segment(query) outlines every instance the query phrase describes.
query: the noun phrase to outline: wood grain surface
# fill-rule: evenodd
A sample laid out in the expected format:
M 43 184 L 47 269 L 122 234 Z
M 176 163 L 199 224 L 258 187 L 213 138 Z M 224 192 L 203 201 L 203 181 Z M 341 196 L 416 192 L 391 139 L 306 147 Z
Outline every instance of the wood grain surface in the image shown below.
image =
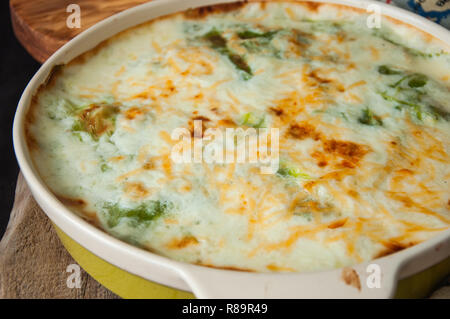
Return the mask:
M 43 62 L 60 47 L 75 36 L 96 23 L 114 14 L 135 6 L 150 1 L 148 0 L 75 0 L 10 0 L 10 7 L 13 29 L 17 38 L 29 53 L 39 62 Z M 79 4 L 81 13 L 81 28 L 69 28 L 66 23 L 67 19 L 71 13 L 66 11 L 68 4 Z
M 81 288 L 68 288 L 67 279 L 71 273 L 67 272 L 67 266 L 76 263 L 62 245 L 47 217 L 35 201 L 21 173 L 17 182 L 15 200 L 7 230 L 0 244 L 0 298 L 90 298 L 102 299 L 119 298 L 117 296 L 102 286 L 81 269 Z

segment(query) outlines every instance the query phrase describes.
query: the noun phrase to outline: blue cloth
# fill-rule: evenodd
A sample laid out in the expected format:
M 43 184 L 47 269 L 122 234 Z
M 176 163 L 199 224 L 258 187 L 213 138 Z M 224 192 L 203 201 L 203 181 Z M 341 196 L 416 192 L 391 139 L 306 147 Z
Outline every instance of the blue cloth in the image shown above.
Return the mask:
M 389 3 L 410 11 L 425 17 L 432 21 L 450 29 L 450 0 L 380 0 L 383 2 Z

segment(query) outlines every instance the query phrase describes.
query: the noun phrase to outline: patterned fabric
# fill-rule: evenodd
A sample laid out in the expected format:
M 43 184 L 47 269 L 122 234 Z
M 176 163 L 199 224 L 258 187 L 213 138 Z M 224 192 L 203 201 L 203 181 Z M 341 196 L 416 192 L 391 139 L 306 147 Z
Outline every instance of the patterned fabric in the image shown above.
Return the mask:
M 379 0 L 386 3 L 395 5 L 404 9 L 408 10 L 425 17 L 449 29 L 450 29 L 450 0 Z

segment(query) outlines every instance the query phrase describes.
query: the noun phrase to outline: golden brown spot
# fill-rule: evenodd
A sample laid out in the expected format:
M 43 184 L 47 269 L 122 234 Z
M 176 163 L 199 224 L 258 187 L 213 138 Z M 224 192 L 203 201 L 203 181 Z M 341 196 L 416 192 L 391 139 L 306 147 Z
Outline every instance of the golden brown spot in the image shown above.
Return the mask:
M 175 238 L 169 243 L 168 243 L 167 247 L 171 249 L 182 249 L 192 245 L 195 245 L 199 243 L 197 239 L 193 236 L 186 236 L 182 238 L 181 239 Z
M 204 134 L 207 127 L 205 123 L 211 121 L 210 119 L 204 116 L 195 116 L 188 122 L 190 133 L 191 131 L 191 137 L 202 138 Z M 195 132 L 194 127 L 194 121 L 198 121 L 197 120 L 201 121 L 202 128 L 201 131 L 201 136 L 199 136 L 195 135 L 199 132 Z
M 319 151 L 313 151 L 315 152 L 311 153 L 311 158 L 312 156 L 315 160 L 316 158 L 317 165 L 320 167 L 324 167 L 328 165 L 325 154 Z
M 140 108 L 136 107 L 132 107 L 126 111 L 125 112 L 124 114 L 127 119 L 131 120 L 144 113 Z
M 301 3 L 303 6 L 307 7 L 308 10 L 315 12 L 317 12 L 322 5 L 322 3 L 307 1 L 305 1 Z
M 201 19 L 211 14 L 220 13 L 224 13 L 232 11 L 242 7 L 247 1 L 241 1 L 239 2 L 229 3 L 213 5 L 209 6 L 205 6 L 198 8 L 192 9 L 188 9 L 184 14 L 186 18 L 193 19 Z
M 281 108 L 270 107 L 269 110 L 270 111 L 276 115 L 277 116 L 282 116 L 284 112 L 283 111 Z
M 404 196 L 397 196 L 396 200 L 400 201 L 401 202 L 402 202 L 405 207 L 409 208 L 414 206 L 414 201 L 409 198 L 410 197 Z
M 125 156 L 121 155 L 120 155 L 118 156 L 117 156 L 109 158 L 109 161 L 114 162 L 118 162 L 123 160 L 124 158 L 125 160 Z
M 415 243 L 409 243 L 405 244 L 398 241 L 394 239 L 390 239 L 390 240 L 382 242 L 382 243 L 385 247 L 385 249 L 378 253 L 375 257 L 376 258 L 374 259 L 383 257 L 400 251 L 415 245 Z
M 412 175 L 415 173 L 411 170 L 407 169 L 400 169 L 396 171 L 396 173 L 406 175 Z
M 293 124 L 289 127 L 288 134 L 292 137 L 298 139 L 313 138 L 311 139 L 317 140 L 320 138 L 320 134 L 316 132 L 314 126 L 311 125 L 306 123 L 302 123 L 300 124 Z
M 289 96 L 279 100 L 275 102 L 276 104 L 276 108 L 281 110 L 283 111 L 282 118 L 285 118 L 286 120 L 287 121 L 293 118 L 294 118 L 304 110 L 304 106 L 300 105 L 301 98 L 297 92 L 292 92 Z
M 336 35 L 336 39 L 338 43 L 340 43 L 344 42 L 344 41 L 346 38 L 346 33 L 341 31 L 342 32 L 338 32 Z
M 111 117 L 119 111 L 118 106 L 99 104 L 93 104 L 81 113 L 79 117 L 84 130 L 93 136 L 98 137 L 105 133 L 111 132 L 114 128 L 114 123 Z
M 347 194 L 354 198 L 359 198 L 359 193 L 357 191 L 353 190 L 349 190 L 348 189 Z
M 338 166 L 338 167 L 347 168 L 355 168 L 356 166 L 355 164 L 351 162 L 346 160 L 342 160 Z
M 39 147 L 39 145 L 37 141 L 30 131 L 28 124 L 25 128 L 25 138 L 27 146 L 30 151 L 34 151 L 38 149 Z
M 180 189 L 181 192 L 186 192 L 184 193 L 189 192 L 192 190 L 192 186 L 190 185 L 183 185 Z
M 231 266 L 217 266 L 200 262 L 196 264 L 205 267 L 219 269 L 237 271 L 252 272 L 256 272 L 254 270 L 250 269 L 242 268 Z
M 351 69 L 356 69 L 356 64 L 352 62 L 348 63 L 347 69 L 348 67 L 349 71 Z
M 279 271 L 290 272 L 295 272 L 295 269 L 289 267 L 285 267 L 279 266 L 275 264 L 269 264 L 265 267 L 269 270 L 272 271 L 276 271 L 281 272 Z
M 152 160 L 148 160 L 143 166 L 142 168 L 145 170 L 150 170 L 155 168 L 155 165 Z
M 58 64 L 60 65 L 55 65 L 51 70 L 44 83 L 42 86 L 45 86 L 47 89 L 51 87 L 55 84 L 58 77 L 62 74 L 64 69 L 64 65 L 62 64 Z
M 348 219 L 349 218 L 345 218 L 343 219 L 337 220 L 333 222 L 328 225 L 328 228 L 333 229 L 335 229 L 341 227 L 345 225 Z
M 362 145 L 356 143 L 345 141 L 339 141 L 332 139 L 331 140 L 327 140 L 323 142 L 323 147 L 325 152 L 337 155 L 344 158 L 347 162 L 341 164 L 346 167 L 354 165 L 359 162 L 362 158 L 368 151 L 368 146 Z
M 201 93 L 199 93 L 195 95 L 194 98 L 195 99 L 201 99 L 205 96 Z
M 345 88 L 341 83 L 337 83 L 336 86 L 337 90 L 340 92 L 345 92 L 346 89 Z
M 86 206 L 88 204 L 82 199 L 78 198 L 74 198 L 58 195 L 57 194 L 57 198 L 66 206 L 74 207 L 77 208 L 81 208 Z
M 317 182 L 315 181 L 309 181 L 311 182 L 306 182 L 308 183 L 304 184 L 304 188 L 309 191 L 310 191 L 314 188 L 313 187 L 317 185 Z
M 312 78 L 316 81 L 321 84 L 327 84 L 332 82 L 332 80 L 330 79 L 323 78 L 319 76 L 316 72 L 317 71 L 312 71 L 307 75 Z
M 349 171 L 344 169 L 343 170 L 335 171 L 333 171 L 324 175 L 320 177 L 320 180 L 327 180 L 332 179 L 338 181 L 342 181 L 347 175 L 348 177 Z
M 229 119 L 221 119 L 223 120 L 219 120 L 217 124 L 219 126 L 223 126 L 229 128 L 231 128 L 236 127 L 236 123 L 233 120 Z
M 35 96 L 33 96 L 28 110 L 25 116 L 25 122 L 27 126 L 34 123 L 36 118 L 35 111 L 36 113 L 36 108 L 38 104 L 38 98 Z
M 125 184 L 125 188 L 124 190 L 126 194 L 130 197 L 134 199 L 140 199 L 147 196 L 149 192 L 142 183 L 138 182 L 130 182 Z
M 91 212 L 80 210 L 81 216 L 82 218 L 92 225 L 96 227 L 101 228 L 101 223 L 96 212 Z
M 40 92 L 40 91 L 44 89 L 45 84 L 42 84 L 38 89 L 36 94 L 32 97 L 30 105 L 27 111 L 25 116 L 24 133 L 26 142 L 29 150 L 32 151 L 36 150 L 40 147 L 39 146 L 37 141 L 31 132 L 30 127 L 35 121 L 36 119 L 36 115 L 35 115 L 38 104 L 38 96 Z
M 191 119 L 194 120 L 199 120 L 209 122 L 210 120 L 210 119 L 204 116 L 197 116 Z
M 73 198 L 59 195 L 55 195 L 61 203 L 69 208 L 73 209 L 76 212 L 85 220 L 91 224 L 99 228 L 101 224 L 96 212 L 91 212 L 84 209 L 87 204 L 87 202 L 82 199 L 78 198 Z
M 161 97 L 166 98 L 170 97 L 173 93 L 177 92 L 177 90 L 172 81 L 171 80 L 167 80 L 166 83 L 164 90 L 165 90 L 162 94 L 161 92 Z
M 343 268 L 342 272 L 341 277 L 346 284 L 356 288 L 359 290 L 361 290 L 361 285 L 359 276 L 357 272 L 352 268 L 346 267 L 347 268 Z
M 328 163 L 326 161 L 322 160 L 323 161 L 319 161 L 317 164 L 319 167 L 323 167 L 327 166 Z

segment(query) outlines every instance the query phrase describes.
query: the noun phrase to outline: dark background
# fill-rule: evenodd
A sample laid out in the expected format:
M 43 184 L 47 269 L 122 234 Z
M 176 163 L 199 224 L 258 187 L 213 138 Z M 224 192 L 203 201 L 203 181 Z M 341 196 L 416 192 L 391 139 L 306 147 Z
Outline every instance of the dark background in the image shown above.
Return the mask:
M 15 186 L 19 170 L 14 153 L 12 141 L 12 127 L 15 111 L 22 92 L 31 78 L 41 65 L 30 56 L 16 39 L 12 30 L 9 9 L 9 1 L 3 0 L 0 3 L 0 112 L 0 167 L 1 171 L 0 180 L 0 239 L 3 235 L 7 224 L 14 199 Z

